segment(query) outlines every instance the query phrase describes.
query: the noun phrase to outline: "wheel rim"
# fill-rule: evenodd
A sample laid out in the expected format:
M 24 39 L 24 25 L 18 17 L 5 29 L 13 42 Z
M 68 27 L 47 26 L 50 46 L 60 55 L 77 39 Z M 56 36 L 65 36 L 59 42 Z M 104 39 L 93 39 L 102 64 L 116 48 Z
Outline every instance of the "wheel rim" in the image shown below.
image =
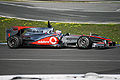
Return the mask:
M 81 37 L 78 41 L 78 46 L 81 47 L 85 48 L 89 46 L 89 39 L 86 37 Z
M 18 39 L 11 37 L 8 41 L 8 45 L 11 47 L 15 47 L 16 45 L 16 40 Z

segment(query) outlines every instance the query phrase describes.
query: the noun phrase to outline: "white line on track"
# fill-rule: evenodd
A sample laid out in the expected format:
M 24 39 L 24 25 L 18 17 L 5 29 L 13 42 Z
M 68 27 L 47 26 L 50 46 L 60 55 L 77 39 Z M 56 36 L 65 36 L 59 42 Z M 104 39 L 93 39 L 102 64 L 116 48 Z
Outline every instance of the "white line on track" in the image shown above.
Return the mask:
M 76 23 L 87 24 L 85 23 L 90 24 L 120 24 L 120 22 L 103 22 L 105 23 L 101 22 L 95 22 L 91 21 L 87 22 L 71 22 L 67 21 L 69 22 L 57 21 L 52 21 L 50 22 L 54 22 L 67 23 Z M 45 9 L 58 10 L 75 10 L 73 9 L 65 9 L 51 8 L 39 7 L 27 6 L 23 5 L 19 5 L 8 3 L 0 3 L 1 4 L 9 5 L 22 7 L 33 8 L 40 8 Z M 12 17 L 8 16 L 0 15 L 1 17 L 14 18 L 15 18 L 23 20 L 37 21 L 42 21 L 46 22 L 48 20 L 43 20 L 33 19 L 29 19 L 17 17 Z M 86 17 L 88 16 L 78 15 L 68 14 L 64 14 L 62 15 L 75 16 Z M 112 11 L 112 12 L 116 12 L 120 11 L 118 8 L 116 11 Z M 102 12 L 101 10 L 100 12 Z M 103 12 L 104 12 L 104 11 L 103 10 Z M 109 12 L 109 11 L 108 10 L 108 12 Z M 111 12 L 111 11 L 110 10 L 110 12 Z
M 23 75 L 24 74 L 20 75 L 19 74 L 15 75 L 2 75 L 0 76 L 0 80 L 38 80 L 40 79 L 36 79 L 39 78 L 41 79 L 40 80 L 43 79 L 41 80 L 120 80 L 119 77 L 120 79 L 120 74 L 98 74 L 98 76 L 97 78 L 94 74 L 93 77 L 91 74 L 90 78 L 88 74 L 88 78 L 86 74 L 88 73 L 85 74 L 82 74 L 78 73 L 80 74 L 29 74 L 31 75 L 27 74 Z M 12 79 L 16 77 L 21 77 L 21 79 Z M 92 72 L 93 74 L 95 73 L 93 72 Z
M 8 3 L 0 3 L 1 4 L 9 5 L 21 7 L 33 8 L 35 7 L 29 6 L 19 5 Z
M 65 23 L 75 23 L 88 24 L 120 24 L 120 22 L 95 22 L 91 21 L 87 22 L 74 22 L 70 21 L 72 22 L 64 21 L 65 22 L 61 21 L 49 21 L 52 22 Z M 40 21 L 47 22 L 49 20 L 42 20 L 32 19 L 28 19 L 24 18 L 14 17 L 8 16 L 0 15 L 2 17 L 10 18 L 14 18 L 22 20 L 26 20 L 35 21 Z M 84 17 L 85 17 L 85 16 L 84 15 Z
M 75 59 L 77 60 L 69 59 L 9 59 L 3 58 L 5 59 L 0 59 L 0 61 L 72 61 L 85 62 L 120 62 L 120 60 L 83 60 Z
M 0 43 L 1 44 L 8 44 L 6 43 Z
M 14 6 L 22 7 L 31 8 L 42 9 L 55 10 L 61 10 L 65 11 L 65 10 L 69 11 L 73 10 L 71 11 L 77 11 L 73 9 L 69 9 L 57 8 L 53 8 L 45 7 L 41 7 L 29 6 L 21 5 L 8 3 L 0 3 L 1 4 Z
M 60 15 L 71 16 L 82 17 L 89 17 L 87 16 L 80 15 L 72 14 L 60 13 Z
M 120 11 L 120 9 L 114 10 L 116 11 L 104 11 L 92 10 L 88 11 L 90 10 L 84 10 L 84 8 L 71 9 L 67 8 L 66 9 L 64 8 L 57 8 L 43 7 L 38 7 L 32 6 L 22 5 L 16 4 L 8 3 L 2 2 L 4 3 L 0 3 L 1 4 L 15 6 L 22 7 L 31 8 L 42 9 L 55 10 L 68 11 L 76 11 L 81 10 L 87 12 L 116 12 Z

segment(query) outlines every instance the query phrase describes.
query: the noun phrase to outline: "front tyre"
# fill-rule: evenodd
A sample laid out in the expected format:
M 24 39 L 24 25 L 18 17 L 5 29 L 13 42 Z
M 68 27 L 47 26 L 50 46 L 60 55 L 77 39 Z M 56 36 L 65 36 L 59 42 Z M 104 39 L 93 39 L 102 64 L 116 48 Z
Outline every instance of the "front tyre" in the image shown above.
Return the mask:
M 19 36 L 13 36 L 9 37 L 7 41 L 7 46 L 8 44 L 9 48 L 16 48 L 20 47 L 22 40 Z
M 78 48 L 92 48 L 92 42 L 88 36 L 82 36 L 78 39 L 77 44 Z

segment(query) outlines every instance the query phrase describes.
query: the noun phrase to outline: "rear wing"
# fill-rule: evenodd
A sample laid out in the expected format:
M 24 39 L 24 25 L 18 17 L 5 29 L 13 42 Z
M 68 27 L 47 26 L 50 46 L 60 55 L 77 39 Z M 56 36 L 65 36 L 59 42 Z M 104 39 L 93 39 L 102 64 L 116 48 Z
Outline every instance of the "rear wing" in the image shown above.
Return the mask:
M 6 29 L 6 40 L 11 36 L 12 36 L 18 33 L 18 29 L 10 28 L 11 29 Z
M 8 29 L 6 29 L 6 40 L 11 36 L 18 34 L 18 33 L 20 34 L 22 34 L 18 32 L 22 32 L 20 31 L 26 28 L 33 28 L 29 26 L 13 26 L 12 28 Z

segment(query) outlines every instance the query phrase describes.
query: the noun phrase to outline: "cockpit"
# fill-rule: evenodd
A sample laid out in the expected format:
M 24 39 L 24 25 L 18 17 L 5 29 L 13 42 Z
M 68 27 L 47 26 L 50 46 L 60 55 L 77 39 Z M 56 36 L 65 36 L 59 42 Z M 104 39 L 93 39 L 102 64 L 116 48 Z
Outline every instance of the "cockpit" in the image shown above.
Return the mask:
M 49 34 L 54 32 L 54 28 L 26 28 L 28 29 L 24 30 L 24 35 L 35 34 L 47 34 L 45 33 Z

